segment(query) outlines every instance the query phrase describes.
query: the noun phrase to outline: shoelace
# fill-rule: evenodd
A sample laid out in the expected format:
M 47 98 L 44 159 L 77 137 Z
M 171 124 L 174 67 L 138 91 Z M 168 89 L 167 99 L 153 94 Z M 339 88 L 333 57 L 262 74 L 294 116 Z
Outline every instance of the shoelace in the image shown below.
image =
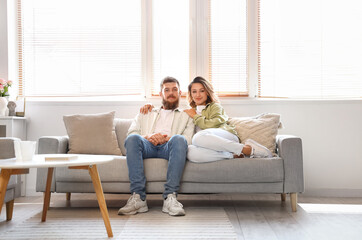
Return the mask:
M 136 193 L 132 193 L 134 194 L 128 199 L 127 204 L 127 205 L 130 204 L 135 204 L 136 202 Z
M 179 202 L 177 200 L 175 196 L 176 195 L 171 195 L 170 198 L 171 204 L 174 205 L 175 205 L 179 207 L 183 207 L 183 205 Z

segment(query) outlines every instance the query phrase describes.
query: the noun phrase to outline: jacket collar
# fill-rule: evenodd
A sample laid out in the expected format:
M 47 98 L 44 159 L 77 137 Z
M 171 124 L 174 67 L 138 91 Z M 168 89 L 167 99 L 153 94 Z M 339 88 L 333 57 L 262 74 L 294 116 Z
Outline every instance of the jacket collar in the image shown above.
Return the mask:
M 154 108 L 151 110 L 158 113 L 162 110 L 160 109 L 163 109 L 163 106 L 159 107 L 161 108 Z M 178 106 L 175 110 L 174 108 L 175 113 L 177 110 L 177 112 L 181 112 L 180 108 Z

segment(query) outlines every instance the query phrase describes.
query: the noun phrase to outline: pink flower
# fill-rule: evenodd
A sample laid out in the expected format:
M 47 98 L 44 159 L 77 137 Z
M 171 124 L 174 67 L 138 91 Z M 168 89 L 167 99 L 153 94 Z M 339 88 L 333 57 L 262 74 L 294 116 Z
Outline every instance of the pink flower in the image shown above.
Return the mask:
M 0 97 L 9 96 L 8 89 L 9 91 L 9 87 L 11 87 L 13 83 L 13 82 L 9 80 L 9 81 L 4 80 L 6 79 L 0 78 Z

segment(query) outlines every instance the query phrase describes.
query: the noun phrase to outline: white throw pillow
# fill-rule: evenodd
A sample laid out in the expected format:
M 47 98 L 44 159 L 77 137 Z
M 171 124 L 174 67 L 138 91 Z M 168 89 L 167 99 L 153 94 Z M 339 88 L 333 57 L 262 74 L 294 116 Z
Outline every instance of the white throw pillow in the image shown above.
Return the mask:
M 282 127 L 280 120 L 280 115 L 272 113 L 266 113 L 253 117 L 237 117 L 229 119 L 229 123 L 234 126 L 236 130 L 241 142 L 244 143 L 246 142 L 244 141 L 250 138 L 257 142 L 266 147 L 273 153 L 275 153 L 276 147 L 276 136 L 278 133 L 278 128 Z

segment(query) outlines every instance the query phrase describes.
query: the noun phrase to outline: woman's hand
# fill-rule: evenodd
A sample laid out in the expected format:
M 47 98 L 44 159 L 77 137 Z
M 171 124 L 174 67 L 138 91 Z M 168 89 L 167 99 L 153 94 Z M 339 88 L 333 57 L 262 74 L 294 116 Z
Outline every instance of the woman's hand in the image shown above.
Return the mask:
M 146 104 L 142 107 L 140 109 L 140 113 L 143 114 L 148 114 L 146 113 L 151 112 L 154 107 L 151 103 L 147 103 L 149 104 Z
M 186 112 L 192 119 L 196 114 L 196 110 L 192 108 L 190 109 L 185 109 L 184 112 Z

